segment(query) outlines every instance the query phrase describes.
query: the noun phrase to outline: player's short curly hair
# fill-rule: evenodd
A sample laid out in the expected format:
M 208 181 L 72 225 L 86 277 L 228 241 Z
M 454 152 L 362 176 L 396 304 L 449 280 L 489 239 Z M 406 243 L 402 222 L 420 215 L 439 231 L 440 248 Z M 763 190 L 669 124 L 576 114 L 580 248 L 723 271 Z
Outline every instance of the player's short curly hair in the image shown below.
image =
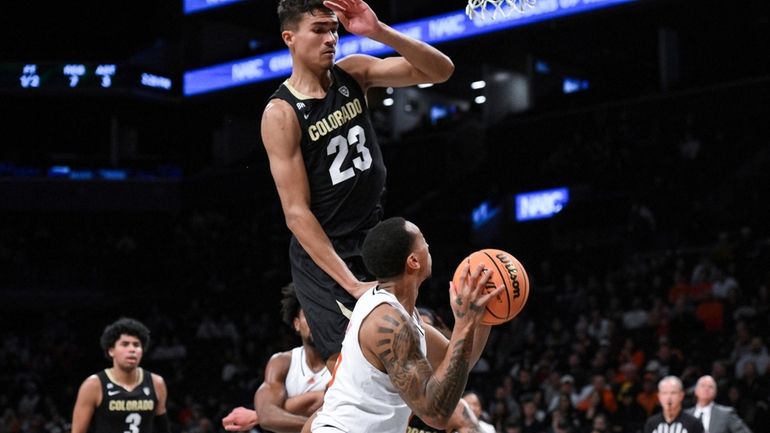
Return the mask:
M 317 11 L 325 14 L 333 14 L 333 11 L 325 6 L 322 0 L 280 0 L 278 4 L 277 11 L 282 31 L 290 28 L 294 28 L 301 19 L 302 15 L 306 13 L 315 14 Z
M 281 307 L 282 321 L 292 328 L 294 319 L 298 317 L 301 309 L 301 306 L 296 296 L 296 291 L 293 283 L 290 283 L 281 289 L 282 296 L 281 303 Z
M 368 270 L 379 280 L 387 279 L 401 275 L 404 271 L 407 258 L 412 251 L 415 235 L 407 230 L 406 220 L 400 217 L 394 217 L 382 221 L 369 231 L 363 243 L 362 254 L 364 262 Z
M 139 339 L 144 351 L 148 350 L 150 342 L 150 331 L 146 326 L 137 320 L 130 318 L 124 317 L 105 327 L 100 339 L 101 347 L 106 357 L 109 358 L 109 349 L 114 347 L 115 343 L 120 339 L 121 335 L 127 335 L 135 337 Z

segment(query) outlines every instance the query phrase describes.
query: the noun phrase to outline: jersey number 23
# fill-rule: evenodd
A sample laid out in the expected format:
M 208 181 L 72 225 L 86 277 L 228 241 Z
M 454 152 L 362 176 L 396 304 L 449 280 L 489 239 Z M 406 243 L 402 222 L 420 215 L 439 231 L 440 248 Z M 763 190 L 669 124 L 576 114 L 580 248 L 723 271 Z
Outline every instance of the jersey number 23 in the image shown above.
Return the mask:
M 329 169 L 332 184 L 336 185 L 349 179 L 355 177 L 355 169 L 362 172 L 367 170 L 371 167 L 372 161 L 370 150 L 365 146 L 366 140 L 364 129 L 360 126 L 356 125 L 349 130 L 346 137 L 339 135 L 332 138 L 327 147 L 327 156 L 336 155 Z M 358 155 L 352 159 L 352 166 L 346 167 L 342 167 L 345 161 L 351 147 L 355 147 L 355 151 Z

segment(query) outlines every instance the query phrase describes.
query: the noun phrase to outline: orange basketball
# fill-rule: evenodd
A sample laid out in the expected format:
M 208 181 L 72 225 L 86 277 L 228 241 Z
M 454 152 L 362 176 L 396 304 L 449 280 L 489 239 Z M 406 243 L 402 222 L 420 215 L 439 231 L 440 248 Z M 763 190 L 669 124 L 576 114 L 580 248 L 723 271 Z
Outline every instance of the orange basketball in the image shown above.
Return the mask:
M 483 249 L 473 253 L 467 257 L 458 265 L 453 278 L 454 286 L 458 288 L 463 267 L 468 261 L 472 272 L 480 262 L 485 266 L 485 272 L 490 272 L 491 276 L 486 286 L 486 291 L 488 292 L 501 285 L 505 286 L 504 290 L 494 299 L 489 302 L 481 323 L 487 325 L 495 325 L 507 322 L 519 314 L 527 302 L 530 287 L 527 272 L 519 261 L 512 255 L 504 251 L 493 249 Z

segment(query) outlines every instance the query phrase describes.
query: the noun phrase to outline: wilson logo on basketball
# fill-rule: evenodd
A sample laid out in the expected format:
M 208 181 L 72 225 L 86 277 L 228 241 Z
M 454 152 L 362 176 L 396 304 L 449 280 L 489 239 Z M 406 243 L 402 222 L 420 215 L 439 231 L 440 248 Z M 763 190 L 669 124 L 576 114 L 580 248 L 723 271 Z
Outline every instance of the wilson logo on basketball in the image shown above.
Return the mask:
M 526 270 L 516 257 L 509 253 L 501 250 L 488 248 L 473 252 L 457 266 L 453 279 L 453 284 L 456 290 L 463 287 L 465 279 L 476 269 L 482 269 L 486 275 L 485 288 L 487 293 L 500 286 L 504 288 L 497 297 L 486 304 L 486 310 L 481 319 L 481 323 L 485 325 L 498 325 L 509 321 L 518 315 L 525 305 L 529 296 L 529 279 Z
M 507 256 L 503 254 L 496 254 L 497 258 L 503 263 L 510 277 L 514 290 L 514 298 L 520 298 L 520 285 L 517 276 L 518 271 Z

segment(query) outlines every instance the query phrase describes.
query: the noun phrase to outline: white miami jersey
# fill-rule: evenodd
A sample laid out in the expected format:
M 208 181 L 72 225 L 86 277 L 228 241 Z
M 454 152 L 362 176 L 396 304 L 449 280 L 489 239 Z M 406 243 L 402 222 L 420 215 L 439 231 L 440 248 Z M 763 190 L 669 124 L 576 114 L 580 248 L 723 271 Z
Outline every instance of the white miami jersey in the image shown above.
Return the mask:
M 307 363 L 304 347 L 300 346 L 292 349 L 290 366 L 285 379 L 285 386 L 288 397 L 292 397 L 313 391 L 323 391 L 330 379 L 331 375 L 325 365 L 319 372 L 313 372 L 309 367 Z
M 376 368 L 365 358 L 358 340 L 359 331 L 363 320 L 380 304 L 387 303 L 399 310 L 408 318 L 409 315 L 394 295 L 386 291 L 375 288 L 366 292 L 357 302 L 351 317 L 331 384 L 324 397 L 324 403 L 312 425 L 313 432 L 324 426 L 330 426 L 348 432 L 405 433 L 411 411 L 391 381 L 389 376 Z M 416 311 L 411 317 L 419 332 L 421 353 L 426 354 L 425 334 L 420 324 Z

